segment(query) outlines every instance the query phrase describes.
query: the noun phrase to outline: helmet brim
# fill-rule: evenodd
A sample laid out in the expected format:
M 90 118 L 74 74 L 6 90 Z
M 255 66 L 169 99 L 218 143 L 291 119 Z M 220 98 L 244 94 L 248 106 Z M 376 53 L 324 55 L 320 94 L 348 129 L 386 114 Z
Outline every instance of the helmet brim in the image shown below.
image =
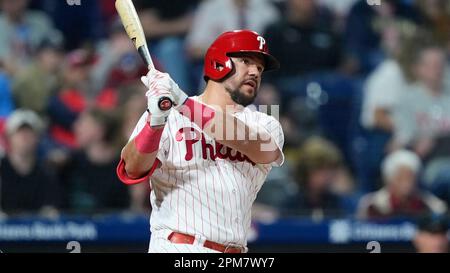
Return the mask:
M 240 50 L 242 51 L 235 52 L 231 52 L 226 55 L 230 57 L 231 57 L 236 54 L 243 53 L 253 53 L 257 54 L 262 55 L 265 61 L 264 69 L 265 73 L 267 71 L 276 70 L 280 68 L 280 64 L 278 60 L 273 56 L 267 53 L 255 50 Z

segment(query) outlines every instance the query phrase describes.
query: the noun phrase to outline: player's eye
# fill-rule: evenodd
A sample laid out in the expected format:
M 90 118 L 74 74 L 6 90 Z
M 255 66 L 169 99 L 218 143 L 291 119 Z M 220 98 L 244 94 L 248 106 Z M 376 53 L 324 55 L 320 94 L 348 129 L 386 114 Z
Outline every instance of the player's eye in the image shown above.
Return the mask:
M 247 65 L 251 64 L 250 63 L 250 60 L 246 58 L 242 58 L 242 62 Z

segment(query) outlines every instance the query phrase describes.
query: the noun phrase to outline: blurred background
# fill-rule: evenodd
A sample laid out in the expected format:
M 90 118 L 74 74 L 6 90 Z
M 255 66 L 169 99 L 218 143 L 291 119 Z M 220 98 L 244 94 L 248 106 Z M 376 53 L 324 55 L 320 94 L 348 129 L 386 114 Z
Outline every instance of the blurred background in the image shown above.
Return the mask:
M 233 29 L 252 29 L 266 36 L 271 53 L 280 60 L 282 67 L 279 71 L 266 74 L 255 105 L 280 105 L 280 119 L 285 135 L 285 166 L 272 170 L 254 205 L 250 249 L 254 252 L 371 252 L 366 243 L 374 240 L 380 243 L 382 252 L 448 252 L 448 225 L 447 210 L 450 198 L 450 1 L 442 0 L 202 0 L 135 0 L 157 69 L 170 73 L 183 90 L 192 95 L 202 92 L 202 59 L 211 42 L 221 33 Z M 4 252 L 70 252 L 66 247 L 69 241 L 80 241 L 83 252 L 146 252 L 148 244 L 149 187 L 145 184 L 129 187 L 122 185 L 115 173 L 121 149 L 146 106 L 145 88 L 138 79 L 147 72 L 118 19 L 112 0 L 57 1 L 53 0 L 0 0 L 0 249 Z

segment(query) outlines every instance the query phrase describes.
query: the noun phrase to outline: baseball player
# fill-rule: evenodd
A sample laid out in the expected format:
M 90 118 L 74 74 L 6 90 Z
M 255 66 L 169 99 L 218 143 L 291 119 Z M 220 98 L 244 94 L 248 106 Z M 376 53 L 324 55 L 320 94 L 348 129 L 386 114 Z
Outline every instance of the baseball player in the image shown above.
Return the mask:
M 282 149 L 284 138 L 280 124 L 275 118 L 247 107 L 254 101 L 261 82 L 262 72 L 279 68 L 279 62 L 268 53 L 268 47 L 264 38 L 254 31 L 238 30 L 225 33 L 218 37 L 207 51 L 204 64 L 204 76 L 207 83 L 204 91 L 200 96 L 188 97 L 167 74 L 152 70 L 142 80 L 147 87 L 148 111 L 143 114 L 122 153 L 122 158 L 117 169 L 118 176 L 126 185 L 150 181 L 152 211 L 150 220 L 151 232 L 149 252 L 242 253 L 247 252 L 247 238 L 251 222 L 251 207 L 266 177 L 273 166 L 281 166 L 284 160 Z M 171 98 L 174 106 L 169 110 L 163 111 L 158 106 L 164 97 Z

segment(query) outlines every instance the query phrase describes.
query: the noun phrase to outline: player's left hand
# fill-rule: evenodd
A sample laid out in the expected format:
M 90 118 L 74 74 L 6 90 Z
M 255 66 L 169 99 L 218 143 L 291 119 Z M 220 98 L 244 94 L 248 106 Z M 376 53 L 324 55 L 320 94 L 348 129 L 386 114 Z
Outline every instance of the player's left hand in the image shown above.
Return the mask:
M 178 84 L 175 83 L 169 74 L 161 72 L 157 70 L 152 68 L 147 75 L 142 77 L 141 80 L 146 86 L 148 89 L 153 83 L 157 82 L 158 86 L 163 86 L 167 90 L 171 92 L 174 99 L 173 103 L 175 109 L 179 109 L 185 102 L 188 98 L 187 94 L 179 88 Z

